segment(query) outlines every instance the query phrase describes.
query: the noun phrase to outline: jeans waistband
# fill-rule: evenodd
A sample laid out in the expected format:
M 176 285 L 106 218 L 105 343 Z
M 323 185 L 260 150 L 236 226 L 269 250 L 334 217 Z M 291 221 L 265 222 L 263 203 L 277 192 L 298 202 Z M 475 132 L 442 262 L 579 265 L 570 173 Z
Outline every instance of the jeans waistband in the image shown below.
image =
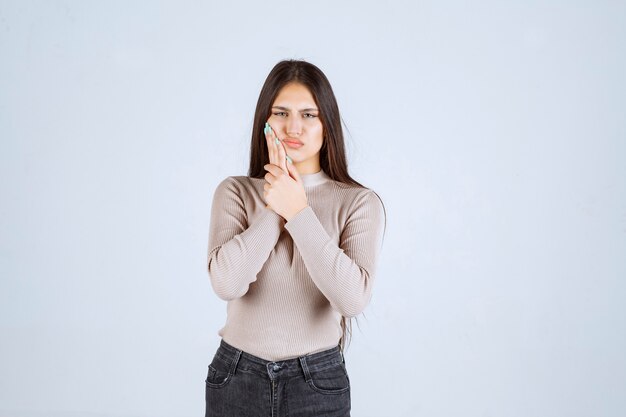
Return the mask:
M 334 347 L 323 351 L 294 358 L 276 361 L 268 361 L 238 349 L 226 342 L 222 339 L 219 347 L 216 353 L 216 357 L 228 365 L 233 374 L 240 370 L 246 372 L 251 372 L 262 376 L 266 376 L 273 380 L 279 378 L 289 378 L 301 374 L 308 380 L 310 371 L 315 371 L 324 369 L 337 364 L 345 363 L 345 359 L 341 351 L 339 346 Z

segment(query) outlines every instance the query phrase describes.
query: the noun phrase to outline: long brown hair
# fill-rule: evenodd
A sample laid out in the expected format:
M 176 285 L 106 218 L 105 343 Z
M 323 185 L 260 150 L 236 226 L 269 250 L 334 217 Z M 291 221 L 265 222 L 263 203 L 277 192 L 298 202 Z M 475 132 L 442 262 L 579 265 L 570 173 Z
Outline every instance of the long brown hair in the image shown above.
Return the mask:
M 333 91 L 327 78 L 317 66 L 305 61 L 292 59 L 279 61 L 270 72 L 263 85 L 257 103 L 254 118 L 252 133 L 249 170 L 247 176 L 254 178 L 264 178 L 266 171 L 263 166 L 269 163 L 269 154 L 263 130 L 265 123 L 271 115 L 271 107 L 280 90 L 288 83 L 296 82 L 308 88 L 318 107 L 324 134 L 323 142 L 320 152 L 320 168 L 333 180 L 351 186 L 368 188 L 358 182 L 349 175 L 339 108 Z M 340 345 L 342 353 L 352 333 L 352 322 L 343 315 L 341 321 L 342 334 Z M 383 208 L 385 212 L 385 231 L 386 229 L 386 210 L 383 203 Z

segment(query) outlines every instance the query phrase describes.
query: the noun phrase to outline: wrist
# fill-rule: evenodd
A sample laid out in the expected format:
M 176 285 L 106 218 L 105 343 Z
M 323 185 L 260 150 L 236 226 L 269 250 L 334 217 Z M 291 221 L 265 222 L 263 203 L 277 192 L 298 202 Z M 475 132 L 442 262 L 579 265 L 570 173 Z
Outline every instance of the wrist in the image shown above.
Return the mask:
M 309 207 L 308 204 L 307 204 L 300 209 L 292 213 L 286 217 L 286 220 L 287 222 L 291 220 L 291 219 L 297 215 L 302 211 L 308 207 Z

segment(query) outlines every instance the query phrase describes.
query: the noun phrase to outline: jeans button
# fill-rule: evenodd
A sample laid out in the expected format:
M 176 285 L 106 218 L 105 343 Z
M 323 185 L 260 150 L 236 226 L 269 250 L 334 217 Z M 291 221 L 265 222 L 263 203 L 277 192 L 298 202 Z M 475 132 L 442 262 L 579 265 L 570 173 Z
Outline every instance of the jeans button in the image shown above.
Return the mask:
M 281 368 L 278 364 L 274 364 L 273 367 L 273 371 L 276 372 L 280 370 Z

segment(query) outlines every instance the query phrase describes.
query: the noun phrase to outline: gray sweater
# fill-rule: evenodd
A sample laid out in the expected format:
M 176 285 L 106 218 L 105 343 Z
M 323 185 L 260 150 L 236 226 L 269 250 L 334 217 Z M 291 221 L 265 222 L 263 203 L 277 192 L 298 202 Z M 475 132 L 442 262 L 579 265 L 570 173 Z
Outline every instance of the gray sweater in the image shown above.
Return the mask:
M 265 180 L 243 176 L 229 176 L 217 185 L 212 201 L 208 249 L 208 274 L 216 295 L 227 302 L 227 322 L 218 333 L 226 342 L 246 352 L 271 361 L 276 361 L 321 351 L 336 346 L 342 334 L 340 324 L 341 316 L 352 317 L 362 312 L 369 302 L 382 242 L 384 211 L 378 196 L 371 190 L 334 181 L 323 170 L 313 174 L 301 174 L 309 205 L 288 221 L 267 206 L 263 197 Z

